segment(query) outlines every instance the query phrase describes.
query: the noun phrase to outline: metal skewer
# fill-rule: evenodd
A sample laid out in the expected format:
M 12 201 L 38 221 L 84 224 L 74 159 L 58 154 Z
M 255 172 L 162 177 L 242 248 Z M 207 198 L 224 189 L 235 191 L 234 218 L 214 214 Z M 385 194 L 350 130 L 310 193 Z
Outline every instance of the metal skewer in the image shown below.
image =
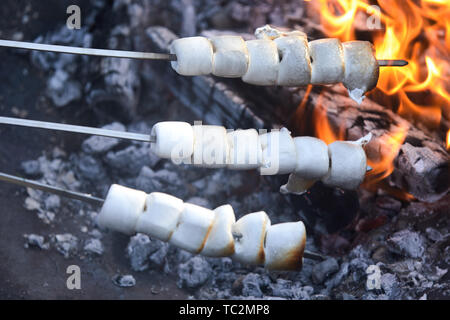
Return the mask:
M 97 128 L 56 123 L 39 121 L 7 117 L 0 117 L 0 124 L 6 124 L 29 127 L 39 128 L 43 129 L 54 130 L 77 133 L 115 138 L 133 140 L 147 142 L 155 142 L 155 138 L 149 135 L 136 133 L 127 132 Z
M 52 186 L 35 181 L 3 173 L 0 173 L 0 181 L 3 181 L 22 186 L 36 189 L 55 194 L 77 200 L 81 200 L 94 205 L 103 205 L 104 199 L 99 198 L 92 196 L 89 194 L 81 193 L 64 189 L 57 187 Z
M 380 67 L 402 67 L 408 65 L 408 61 L 404 60 L 396 60 L 391 59 L 387 60 L 377 60 Z
M 71 54 L 87 55 L 107 57 L 124 58 L 147 60 L 161 60 L 176 61 L 177 59 L 175 54 L 154 53 L 144 52 L 139 52 L 118 50 L 100 49 L 54 45 L 36 43 L 19 41 L 4 40 L 0 40 L 0 47 L 7 47 L 11 48 L 32 50 Z M 400 67 L 405 66 L 409 63 L 404 60 L 399 60 L 392 59 L 388 60 L 378 60 L 379 67 Z
M 0 181 L 2 181 L 25 187 L 28 187 L 59 195 L 65 197 L 73 199 L 78 200 L 84 201 L 90 204 L 95 205 L 102 206 L 105 200 L 104 199 L 95 197 L 89 194 L 72 191 L 49 185 L 32 180 L 27 179 L 7 174 L 0 172 Z M 320 261 L 325 260 L 327 257 L 321 254 L 305 250 L 303 254 L 304 258 Z
M 96 49 L 90 48 L 76 47 L 56 45 L 52 45 L 18 41 L 0 40 L 0 47 L 4 47 L 51 52 L 71 54 L 86 55 L 122 58 L 150 60 L 163 60 L 176 61 L 176 55 L 171 54 L 140 52 L 117 50 Z

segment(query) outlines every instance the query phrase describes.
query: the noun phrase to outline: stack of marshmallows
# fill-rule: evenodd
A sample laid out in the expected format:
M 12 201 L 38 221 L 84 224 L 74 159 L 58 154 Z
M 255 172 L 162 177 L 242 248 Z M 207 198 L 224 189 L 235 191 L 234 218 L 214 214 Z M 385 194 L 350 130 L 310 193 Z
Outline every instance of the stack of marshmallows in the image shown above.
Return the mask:
M 337 141 L 329 145 L 317 138 L 311 137 L 292 137 L 289 131 L 285 128 L 260 134 L 254 129 L 230 131 L 221 126 L 209 125 L 191 125 L 185 122 L 170 122 L 158 122 L 152 129 L 151 135 L 153 142 L 151 146 L 152 151 L 159 157 L 169 159 L 176 163 L 184 163 L 207 168 L 250 169 L 258 169 L 262 175 L 290 174 L 288 183 L 281 188 L 282 192 L 288 193 L 302 194 L 317 181 L 321 180 L 325 185 L 350 190 L 356 189 L 363 182 L 367 168 L 367 159 L 363 147 L 371 138 L 371 133 L 357 141 Z
M 304 33 L 299 31 L 283 32 L 269 26 L 265 26 L 256 30 L 255 34 L 257 39 L 245 41 L 239 36 L 219 36 L 210 38 L 202 37 L 193 37 L 177 39 L 171 44 L 170 52 L 176 55 L 177 60 L 172 62 L 173 69 L 181 75 L 190 76 L 213 74 L 220 77 L 241 78 L 245 82 L 256 85 L 303 86 L 310 84 L 333 84 L 342 82 L 349 92 L 350 97 L 360 104 L 364 98 L 364 94 L 374 88 L 378 82 L 379 72 L 379 66 L 375 56 L 375 51 L 372 44 L 366 41 L 351 41 L 342 43 L 336 38 L 321 39 L 308 42 L 307 37 Z
M 230 205 L 224 205 L 212 210 L 197 205 L 186 203 L 179 199 L 167 194 L 154 192 L 149 194 L 136 190 L 112 184 L 97 220 L 99 226 L 127 234 L 143 233 L 193 253 L 213 257 L 224 257 L 229 256 L 243 264 L 262 265 L 271 270 L 301 270 L 306 240 L 306 232 L 303 222 L 291 222 L 272 225 L 266 213 L 262 211 L 248 214 L 236 221 L 233 209 Z

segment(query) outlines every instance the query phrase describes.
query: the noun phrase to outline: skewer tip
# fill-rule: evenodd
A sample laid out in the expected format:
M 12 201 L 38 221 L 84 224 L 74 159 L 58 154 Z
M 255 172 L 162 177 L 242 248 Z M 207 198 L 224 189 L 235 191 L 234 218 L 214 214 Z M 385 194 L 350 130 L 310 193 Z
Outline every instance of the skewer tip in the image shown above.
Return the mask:
M 408 65 L 408 61 L 399 59 L 389 59 L 387 60 L 377 60 L 380 67 L 402 67 Z

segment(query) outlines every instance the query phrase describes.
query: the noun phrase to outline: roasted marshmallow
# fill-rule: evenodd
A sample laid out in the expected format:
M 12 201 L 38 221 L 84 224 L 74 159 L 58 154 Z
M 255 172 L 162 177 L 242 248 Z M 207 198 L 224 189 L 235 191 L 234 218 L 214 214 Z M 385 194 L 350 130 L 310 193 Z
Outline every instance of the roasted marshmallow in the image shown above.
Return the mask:
M 199 253 L 201 252 L 210 233 L 214 221 L 215 215 L 213 211 L 190 203 L 185 203 L 185 204 L 177 225 L 169 241 L 172 244 L 180 248 L 193 253 Z
M 184 207 L 183 201 L 167 194 L 156 192 L 152 192 L 147 197 L 145 207 L 145 211 L 139 217 L 136 228 L 136 231 L 140 233 L 144 233 L 163 241 L 168 241 L 176 227 Z
M 212 73 L 217 76 L 232 78 L 244 76 L 247 71 L 248 65 L 248 53 L 246 44 L 242 37 L 238 36 L 218 36 L 210 39 L 211 43 L 212 43 L 214 52 L 213 67 Z
M 223 257 L 232 255 L 234 252 L 234 241 L 232 233 L 232 226 L 235 222 L 235 217 L 233 209 L 230 205 L 224 205 L 213 210 L 215 215 L 213 225 L 209 234 L 206 240 L 205 246 L 201 252 L 202 255 L 214 257 Z
M 183 122 L 168 121 L 164 122 L 160 122 L 153 126 L 151 133 L 151 136 L 157 141 L 151 143 L 151 150 L 160 158 L 170 159 L 177 164 L 189 160 L 193 154 L 194 142 L 194 132 L 192 127 L 189 123 Z
M 178 60 L 171 62 L 172 68 L 181 75 L 186 76 L 206 75 L 211 73 L 213 69 L 213 47 L 211 43 L 207 38 L 201 37 L 188 37 L 174 40 L 170 47 L 170 53 L 175 54 Z
M 343 82 L 344 86 L 348 89 L 350 97 L 359 104 L 361 104 L 364 97 L 363 94 L 375 88 L 377 84 L 379 75 L 379 66 L 375 56 L 375 50 L 372 44 L 366 41 L 350 41 L 342 43 L 345 63 L 345 74 Z
M 230 153 L 228 168 L 231 169 L 238 169 L 242 170 L 259 168 L 261 166 L 262 158 L 262 151 L 258 133 L 255 129 L 249 129 L 247 130 L 239 130 L 228 132 L 227 136 Z
M 312 72 L 311 77 L 311 84 L 332 84 L 341 82 L 344 78 L 345 67 L 344 62 L 343 51 L 341 43 L 338 39 L 332 38 L 322 39 L 309 42 Z
M 259 172 L 263 175 L 285 174 L 294 172 L 296 165 L 296 150 L 294 142 L 289 131 L 285 127 L 278 131 L 273 130 L 260 136 L 260 141 L 262 149 L 262 165 Z
M 294 222 L 282 223 L 270 226 L 267 231 L 264 248 L 265 258 L 265 267 L 270 270 L 297 270 L 301 269 L 303 261 L 303 255 L 306 244 L 306 231 L 303 222 L 299 221 L 300 222 Z
M 251 40 L 246 42 L 249 55 L 249 65 L 246 73 L 242 78 L 243 81 L 255 85 L 276 85 L 278 77 L 279 61 L 278 49 L 275 43 L 270 40 L 264 40 Z
M 261 211 L 261 212 L 252 213 L 244 216 L 237 221 L 232 228 L 232 232 L 235 242 L 235 251 L 233 258 L 242 263 L 251 265 L 264 264 L 265 259 L 264 250 L 264 241 L 267 229 L 270 227 L 270 220 L 265 212 Z
M 194 135 L 194 150 L 192 158 L 193 164 L 201 167 L 214 168 L 227 167 L 229 156 L 229 148 L 226 129 L 222 126 L 204 125 L 193 125 Z
M 311 67 L 308 43 L 306 36 L 289 36 L 285 37 L 280 37 L 274 40 L 277 46 L 281 60 L 279 66 L 277 85 L 284 86 L 306 86 L 310 83 L 311 77 Z
M 144 192 L 128 188 L 113 183 L 109 190 L 104 203 L 98 216 L 97 221 L 98 225 L 103 228 L 107 228 L 116 231 L 129 235 L 136 233 L 136 226 L 139 216 L 143 213 L 147 194 Z

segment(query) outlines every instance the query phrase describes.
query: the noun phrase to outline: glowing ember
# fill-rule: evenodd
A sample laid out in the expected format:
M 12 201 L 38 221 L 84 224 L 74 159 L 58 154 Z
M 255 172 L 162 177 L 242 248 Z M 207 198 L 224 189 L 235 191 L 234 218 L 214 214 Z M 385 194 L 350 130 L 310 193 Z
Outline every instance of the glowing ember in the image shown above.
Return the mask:
M 355 26 L 366 22 L 376 50 L 377 59 L 403 59 L 409 62 L 408 66 L 400 68 L 381 68 L 379 81 L 377 87 L 371 94 L 373 99 L 396 112 L 413 123 L 423 125 L 429 129 L 445 128 L 445 120 L 450 118 L 450 0 L 395 1 L 383 0 L 377 1 L 379 10 L 372 6 L 373 1 L 365 0 L 319 0 L 321 23 L 328 37 L 337 37 L 342 41 L 356 40 Z M 368 163 L 373 169 L 368 176 L 369 182 L 378 181 L 390 175 L 394 167 L 393 162 L 408 132 L 408 127 L 404 126 L 389 134 L 377 138 L 379 156 L 377 160 L 371 154 Z M 341 129 L 339 134 L 335 134 L 331 128 L 323 108 L 317 108 L 322 111 L 315 112 L 316 136 L 328 142 L 345 139 Z M 368 18 L 380 20 L 380 27 L 370 31 Z M 450 148 L 449 130 L 446 136 L 446 148 Z

